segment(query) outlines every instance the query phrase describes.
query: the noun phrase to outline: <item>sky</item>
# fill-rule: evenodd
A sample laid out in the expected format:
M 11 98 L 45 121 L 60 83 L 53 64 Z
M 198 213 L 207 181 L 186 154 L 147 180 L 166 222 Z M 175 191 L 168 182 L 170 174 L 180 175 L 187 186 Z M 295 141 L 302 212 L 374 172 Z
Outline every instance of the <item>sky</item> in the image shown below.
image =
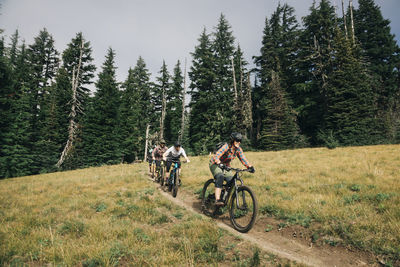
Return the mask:
M 44 26 L 54 37 L 57 50 L 61 53 L 77 32 L 82 31 L 86 40 L 90 41 L 93 49 L 93 56 L 99 72 L 108 48 L 112 47 L 116 53 L 117 80 L 123 82 L 126 78 L 129 67 L 134 67 L 139 56 L 143 57 L 154 78 L 158 73 L 164 59 L 171 73 L 178 59 L 182 62 L 187 58 L 189 71 L 191 59 L 191 54 L 198 43 L 198 39 L 204 27 L 211 33 L 217 24 L 220 14 L 224 14 L 232 27 L 233 33 L 244 52 L 245 57 L 248 62 L 252 62 L 252 56 L 259 54 L 265 18 L 270 16 L 280 2 L 287 3 L 295 8 L 298 19 L 307 15 L 313 0 L 196 0 L 41 0 L 0 0 L 0 29 L 5 30 L 6 42 L 9 43 L 9 36 L 18 29 L 21 37 L 30 45 L 35 37 Z M 391 20 L 392 33 L 396 35 L 396 40 L 400 40 L 400 0 L 374 0 L 381 8 L 384 17 Z M 341 0 L 330 0 L 334 5 L 341 6 Z M 356 6 L 358 0 L 354 0 Z

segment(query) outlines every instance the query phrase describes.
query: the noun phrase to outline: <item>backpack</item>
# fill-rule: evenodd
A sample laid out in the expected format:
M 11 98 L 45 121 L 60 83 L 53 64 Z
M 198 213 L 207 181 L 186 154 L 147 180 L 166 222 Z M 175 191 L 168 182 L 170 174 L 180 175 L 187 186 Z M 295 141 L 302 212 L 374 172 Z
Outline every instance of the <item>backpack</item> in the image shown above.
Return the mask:
M 220 148 L 226 144 L 226 142 L 220 142 L 216 144 L 214 149 L 213 154 L 215 154 Z

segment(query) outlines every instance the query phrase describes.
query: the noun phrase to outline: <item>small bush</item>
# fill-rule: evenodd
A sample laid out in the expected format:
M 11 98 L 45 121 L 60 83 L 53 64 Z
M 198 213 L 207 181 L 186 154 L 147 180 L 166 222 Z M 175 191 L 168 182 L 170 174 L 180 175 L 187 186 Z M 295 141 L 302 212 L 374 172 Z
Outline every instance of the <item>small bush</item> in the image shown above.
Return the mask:
M 93 210 L 94 208 L 96 212 L 101 212 L 107 209 L 107 205 L 103 202 L 97 202 L 93 207 L 92 205 Z
M 357 184 L 354 184 L 350 186 L 349 189 L 354 192 L 359 192 L 361 190 L 361 186 Z
M 76 237 L 80 237 L 83 236 L 86 229 L 86 225 L 82 222 L 73 220 L 72 221 L 68 221 L 64 222 L 60 228 L 59 228 L 58 232 L 62 235 L 70 234 L 76 236 Z

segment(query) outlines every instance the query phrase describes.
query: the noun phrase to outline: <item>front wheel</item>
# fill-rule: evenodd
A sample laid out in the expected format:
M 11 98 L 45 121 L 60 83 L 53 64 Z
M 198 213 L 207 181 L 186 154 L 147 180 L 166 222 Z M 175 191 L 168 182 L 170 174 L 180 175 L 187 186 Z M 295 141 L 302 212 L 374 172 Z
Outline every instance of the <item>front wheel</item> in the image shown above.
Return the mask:
M 258 207 L 257 200 L 254 193 L 249 187 L 245 186 L 240 186 L 237 191 L 233 195 L 231 199 L 229 213 L 231 222 L 236 230 L 240 232 L 245 233 L 249 231 L 254 225 L 257 214 Z
M 204 184 L 203 189 L 201 195 L 202 202 L 201 209 L 204 214 L 208 216 L 213 216 L 216 208 L 215 203 L 215 184 L 214 179 L 210 179 Z
M 172 196 L 175 198 L 177 196 L 178 188 L 179 175 L 178 170 L 175 175 L 174 175 L 172 192 Z

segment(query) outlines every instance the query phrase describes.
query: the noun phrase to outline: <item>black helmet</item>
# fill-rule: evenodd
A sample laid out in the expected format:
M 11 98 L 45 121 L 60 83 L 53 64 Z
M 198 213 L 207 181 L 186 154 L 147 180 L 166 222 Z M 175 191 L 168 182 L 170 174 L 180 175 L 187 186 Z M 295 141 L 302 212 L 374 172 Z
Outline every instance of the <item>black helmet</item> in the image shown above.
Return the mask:
M 231 142 L 235 141 L 240 142 L 242 141 L 242 134 L 237 132 L 233 132 L 232 134 L 231 132 L 230 139 L 231 137 Z
M 176 141 L 174 145 L 174 147 L 181 147 L 181 143 L 178 141 Z
M 162 144 L 166 144 L 165 140 L 163 139 L 161 139 L 159 143 Z

